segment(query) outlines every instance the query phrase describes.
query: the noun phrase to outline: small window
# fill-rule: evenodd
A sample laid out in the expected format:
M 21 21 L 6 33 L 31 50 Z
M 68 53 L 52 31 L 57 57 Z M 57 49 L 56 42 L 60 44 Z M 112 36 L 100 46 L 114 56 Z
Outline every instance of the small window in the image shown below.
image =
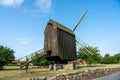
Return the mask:
M 49 26 L 52 26 L 52 23 L 48 23 Z

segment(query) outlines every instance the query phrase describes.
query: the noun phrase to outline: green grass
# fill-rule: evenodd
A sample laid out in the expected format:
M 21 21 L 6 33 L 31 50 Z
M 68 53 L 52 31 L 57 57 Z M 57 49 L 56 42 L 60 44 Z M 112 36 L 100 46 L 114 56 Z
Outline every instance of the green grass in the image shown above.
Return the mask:
M 70 73 L 82 71 L 86 70 L 90 69 L 89 70 L 93 69 L 104 68 L 111 68 L 120 67 L 120 64 L 111 64 L 105 65 L 101 64 L 103 65 L 100 64 L 98 65 L 92 65 L 91 67 L 89 66 L 83 66 L 85 67 L 78 66 L 78 69 L 74 70 L 62 70 L 54 71 L 50 71 L 46 68 L 42 69 L 44 68 L 40 69 L 31 69 L 31 74 L 28 74 L 24 71 L 26 70 L 15 70 L 19 68 L 18 66 L 10 66 L 4 67 L 7 69 L 5 70 L 0 71 L 0 80 L 21 80 L 27 78 L 33 77 L 48 76 L 59 74 L 66 73 Z
M 19 66 L 4 66 L 4 69 L 7 70 L 17 70 L 21 67 Z
M 54 71 L 50 71 L 47 69 L 31 69 L 31 74 L 28 74 L 24 71 L 26 70 L 6 70 L 0 71 L 0 80 L 20 80 L 24 78 L 33 77 L 46 76 L 60 74 L 68 72 L 66 73 L 74 71 L 72 70 L 64 70 Z

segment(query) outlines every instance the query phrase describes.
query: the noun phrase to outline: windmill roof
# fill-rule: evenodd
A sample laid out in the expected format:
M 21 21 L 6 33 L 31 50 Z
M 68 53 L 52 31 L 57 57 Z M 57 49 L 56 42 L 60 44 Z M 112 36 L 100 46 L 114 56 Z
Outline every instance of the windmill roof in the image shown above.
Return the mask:
M 57 22 L 52 20 L 56 25 L 56 27 L 60 29 L 73 35 L 74 35 L 74 32 L 70 29 L 61 24 Z

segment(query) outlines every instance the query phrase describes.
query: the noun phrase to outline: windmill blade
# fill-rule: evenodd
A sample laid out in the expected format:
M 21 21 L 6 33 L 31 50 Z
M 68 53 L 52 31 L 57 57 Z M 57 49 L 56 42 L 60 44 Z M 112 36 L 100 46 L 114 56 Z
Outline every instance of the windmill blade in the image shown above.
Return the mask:
M 84 41 L 77 37 L 76 38 L 76 42 L 77 46 L 82 48 L 88 52 L 88 53 L 85 54 L 88 56 L 95 54 L 93 53 L 95 52 L 92 52 L 88 49 L 86 47 L 90 46 L 84 42 Z
M 33 56 L 37 53 L 44 54 L 44 49 L 42 49 L 37 51 L 36 51 L 23 57 L 22 57 L 17 60 L 25 61 L 26 59 L 26 57 L 31 60 Z
M 80 47 L 79 48 L 81 47 L 82 48 L 86 51 L 88 52 L 84 54 L 88 55 L 87 56 L 93 55 L 91 51 L 90 51 L 85 47 L 77 41 L 77 44 L 80 44 L 76 46 Z
M 87 16 L 88 10 L 86 10 L 80 19 L 75 26 L 73 30 L 73 33 L 75 31 L 84 18 Z

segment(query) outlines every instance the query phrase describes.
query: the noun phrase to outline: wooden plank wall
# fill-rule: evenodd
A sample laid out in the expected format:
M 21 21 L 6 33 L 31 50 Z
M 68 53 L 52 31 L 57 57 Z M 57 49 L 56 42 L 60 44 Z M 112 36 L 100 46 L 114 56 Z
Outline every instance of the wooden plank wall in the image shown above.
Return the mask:
M 75 60 L 77 59 L 76 50 L 75 36 L 74 34 L 70 34 L 70 33 L 65 31 L 61 29 L 56 26 L 54 21 L 49 21 L 46 27 L 44 34 L 45 38 L 44 36 L 45 40 L 44 38 L 44 49 L 48 58 L 55 61 L 56 59 L 60 58 L 62 63 L 63 60 L 64 61 Z
M 61 59 L 66 60 L 76 60 L 77 59 L 76 54 L 76 48 L 75 39 L 75 35 L 70 34 L 60 29 L 57 29 L 58 39 L 58 53 L 61 58 Z

